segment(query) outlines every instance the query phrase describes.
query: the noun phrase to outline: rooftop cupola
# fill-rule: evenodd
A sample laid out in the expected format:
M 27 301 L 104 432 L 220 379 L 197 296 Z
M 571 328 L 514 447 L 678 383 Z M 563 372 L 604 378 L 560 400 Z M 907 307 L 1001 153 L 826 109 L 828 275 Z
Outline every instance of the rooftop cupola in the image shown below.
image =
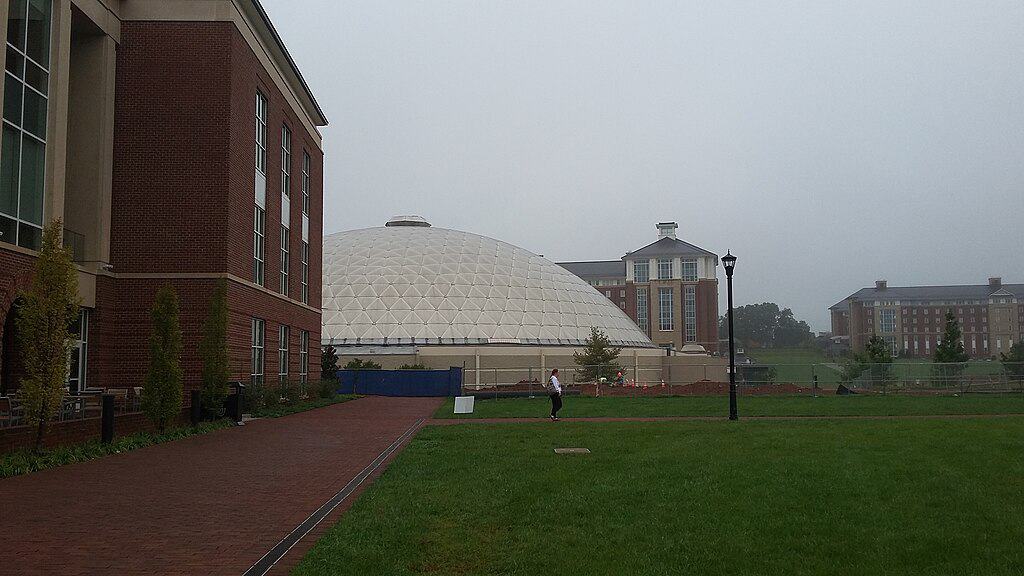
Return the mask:
M 658 230 L 658 236 L 659 240 L 663 238 L 669 238 L 676 239 L 676 231 L 679 225 L 675 222 L 661 222 L 656 225 Z

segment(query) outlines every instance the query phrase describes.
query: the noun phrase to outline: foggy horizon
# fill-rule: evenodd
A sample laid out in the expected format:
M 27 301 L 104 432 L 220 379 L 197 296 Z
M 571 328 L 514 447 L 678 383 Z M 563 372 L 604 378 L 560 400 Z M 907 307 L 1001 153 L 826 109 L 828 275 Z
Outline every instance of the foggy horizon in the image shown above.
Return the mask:
M 483 234 L 559 261 L 614 260 L 657 239 L 656 221 L 677 221 L 679 238 L 716 253 L 737 255 L 735 305 L 771 301 L 791 310 L 817 332 L 830 329 L 827 307 L 881 278 L 891 286 L 980 284 L 997 275 L 1006 283 L 1024 282 L 1020 216 L 1024 209 L 1024 4 L 1017 2 L 863 2 L 850 6 L 790 2 L 774 6 L 731 2 L 606 2 L 424 3 L 309 0 L 300 11 L 282 0 L 261 0 L 331 123 L 324 130 L 324 233 L 378 226 L 395 214 L 419 214 L 436 226 Z M 719 268 L 721 308 L 725 306 L 724 272 Z

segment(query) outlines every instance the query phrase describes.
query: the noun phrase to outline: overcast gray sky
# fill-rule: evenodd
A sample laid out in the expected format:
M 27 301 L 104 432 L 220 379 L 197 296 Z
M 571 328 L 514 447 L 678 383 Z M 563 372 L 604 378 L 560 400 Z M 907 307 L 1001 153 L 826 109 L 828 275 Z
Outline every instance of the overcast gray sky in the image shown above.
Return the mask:
M 1024 282 L 1024 2 L 1016 0 L 699 1 L 498 1 L 262 0 L 332 124 L 325 129 L 325 232 L 382 225 L 391 214 L 419 213 L 435 225 L 474 232 L 504 240 L 556 260 L 614 259 L 655 239 L 657 220 L 678 220 L 681 238 L 723 255 L 730 248 L 737 257 L 736 304 L 775 300 L 820 330 L 828 329 L 827 306 L 882 277 L 892 285 L 978 283 L 998 274 L 1007 282 Z

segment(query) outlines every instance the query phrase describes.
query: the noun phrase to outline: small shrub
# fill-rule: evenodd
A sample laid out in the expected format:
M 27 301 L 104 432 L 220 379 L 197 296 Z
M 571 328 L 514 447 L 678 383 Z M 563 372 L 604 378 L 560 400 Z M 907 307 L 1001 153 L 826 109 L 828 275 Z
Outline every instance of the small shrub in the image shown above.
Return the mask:
M 282 391 L 282 396 L 286 404 L 291 405 L 298 404 L 302 399 L 302 391 L 299 383 L 286 383 Z
M 325 379 L 321 380 L 318 392 L 320 398 L 326 399 L 334 397 L 337 393 L 339 385 L 338 380 Z
M 362 360 L 358 358 L 355 358 L 344 365 L 344 370 L 381 370 L 381 365 L 370 360 Z
M 167 425 L 177 414 L 181 407 L 183 390 L 182 386 L 183 372 L 181 367 L 182 335 L 179 322 L 179 307 L 178 298 L 174 289 L 170 284 L 165 284 L 158 290 L 151 314 L 152 322 L 152 330 L 150 338 L 150 362 L 145 385 L 142 392 L 142 410 L 159 431 L 163 432 Z

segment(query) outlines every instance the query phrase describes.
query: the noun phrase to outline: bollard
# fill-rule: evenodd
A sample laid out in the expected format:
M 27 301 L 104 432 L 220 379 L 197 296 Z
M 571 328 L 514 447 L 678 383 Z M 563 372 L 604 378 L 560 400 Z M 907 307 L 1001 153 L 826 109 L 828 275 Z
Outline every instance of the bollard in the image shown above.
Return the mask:
M 196 428 L 199 424 L 201 419 L 201 392 L 197 389 L 190 390 L 190 415 L 191 425 Z
M 101 432 L 101 438 L 102 442 L 108 444 L 113 441 L 114 433 L 114 395 L 110 394 L 102 394 Z

